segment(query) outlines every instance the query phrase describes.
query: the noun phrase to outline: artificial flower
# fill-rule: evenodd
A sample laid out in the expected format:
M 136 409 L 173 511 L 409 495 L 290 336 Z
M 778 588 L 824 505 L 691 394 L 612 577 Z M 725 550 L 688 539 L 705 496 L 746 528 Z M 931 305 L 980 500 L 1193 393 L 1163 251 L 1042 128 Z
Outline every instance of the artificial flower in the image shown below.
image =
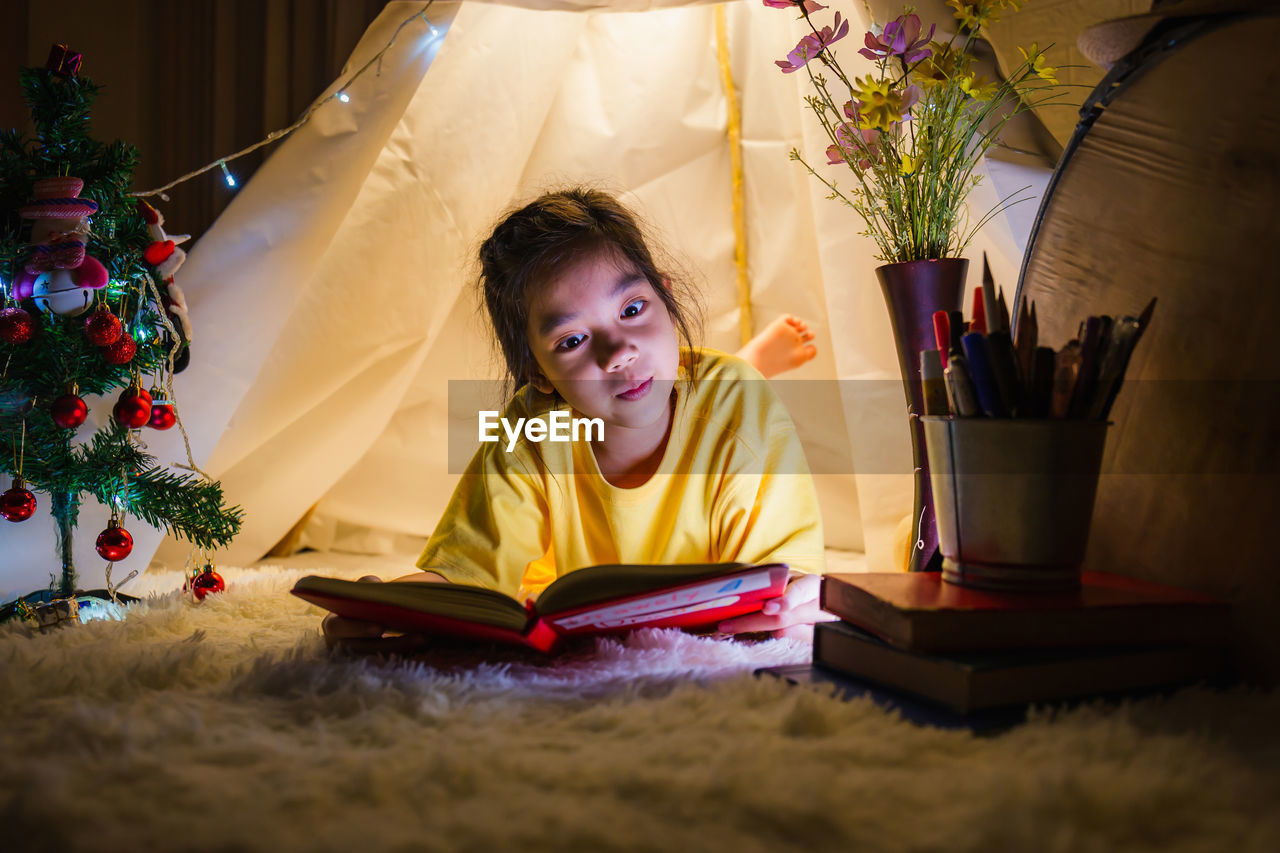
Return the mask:
M 796 0 L 763 0 L 764 5 L 767 7 L 783 9 L 798 7 L 802 7 L 802 11 L 806 14 L 810 14 L 828 8 L 812 0 L 802 0 L 802 2 L 796 2 Z
M 823 49 L 844 37 L 849 32 L 849 21 L 842 21 L 840 14 L 836 13 L 834 27 L 824 27 L 819 31 L 803 37 L 794 49 L 788 55 L 786 61 L 775 61 L 776 65 L 785 73 L 792 73 L 804 67 L 812 59 L 818 56 Z
M 969 73 L 959 77 L 957 81 L 962 91 L 967 95 L 979 101 L 989 101 L 996 93 L 998 88 L 997 84 L 977 74 Z
M 910 107 L 918 100 L 920 88 L 908 86 L 908 90 L 893 90 L 890 80 L 878 79 L 870 75 L 856 82 L 856 111 L 861 117 L 863 126 L 889 131 L 894 124 L 903 120 Z
M 947 5 L 954 9 L 954 17 L 965 27 L 971 29 L 977 29 L 982 23 L 977 5 L 964 2 L 961 0 L 947 0 Z
M 833 165 L 845 162 L 862 172 L 868 169 L 879 157 L 880 151 L 879 147 L 881 132 L 873 128 L 858 128 L 855 124 L 843 123 L 835 130 L 838 144 L 827 147 L 828 163 Z
M 828 165 L 848 166 L 857 178 L 852 189 L 840 188 L 793 150 L 791 155 L 831 191 L 831 196 L 859 212 L 879 250 L 877 257 L 888 262 L 958 257 L 987 216 L 970 216 L 965 199 L 978 180 L 973 168 L 989 147 L 999 141 L 999 131 L 1012 116 L 1049 98 L 1023 99 L 1048 87 L 1034 85 L 1034 78 L 1054 79 L 1036 44 L 1022 54 L 1027 59 L 1005 79 L 992 82 L 972 72 L 974 42 L 997 13 L 1019 6 L 1023 0 L 956 0 L 950 4 L 966 27 L 944 43 L 931 40 L 937 28 L 926 29 L 910 7 L 882 28 L 873 25 L 861 48 L 851 48 L 873 64 L 872 73 L 859 77 L 844 70 L 831 44 L 846 33 L 849 25 L 836 15 L 836 29 L 826 28 L 802 39 L 787 61 L 776 63 L 789 73 L 818 57 L 834 80 L 811 73 L 816 93 L 805 98 L 831 143 L 825 150 Z M 766 0 L 770 6 L 782 0 Z
M 949 80 L 960 75 L 966 70 L 968 63 L 968 55 L 937 42 L 929 42 L 930 54 L 912 68 L 910 76 L 912 80 L 926 87 L 945 83 Z
M 1029 49 L 1018 48 L 1029 67 L 1030 71 L 1053 85 L 1057 85 L 1056 72 L 1058 68 L 1046 65 L 1046 58 L 1043 52 L 1039 50 L 1037 43 L 1033 42 Z
M 914 14 L 907 14 L 886 24 L 881 34 L 877 36 L 874 31 L 867 32 L 864 37 L 865 47 L 859 50 L 859 54 L 873 61 L 878 61 L 891 56 L 901 56 L 908 64 L 913 63 L 930 55 L 931 51 L 926 46 L 932 38 L 936 25 L 931 26 L 928 35 L 920 36 L 922 26 L 919 17 Z

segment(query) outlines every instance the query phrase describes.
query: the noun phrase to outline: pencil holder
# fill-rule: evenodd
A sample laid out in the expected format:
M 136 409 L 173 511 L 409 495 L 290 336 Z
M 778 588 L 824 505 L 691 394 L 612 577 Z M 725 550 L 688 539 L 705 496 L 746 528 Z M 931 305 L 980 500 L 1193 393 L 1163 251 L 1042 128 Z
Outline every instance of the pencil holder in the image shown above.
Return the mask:
M 1108 423 L 1099 421 L 923 417 L 945 581 L 967 586 L 1018 591 L 1040 590 L 1055 591 L 1079 587 Z

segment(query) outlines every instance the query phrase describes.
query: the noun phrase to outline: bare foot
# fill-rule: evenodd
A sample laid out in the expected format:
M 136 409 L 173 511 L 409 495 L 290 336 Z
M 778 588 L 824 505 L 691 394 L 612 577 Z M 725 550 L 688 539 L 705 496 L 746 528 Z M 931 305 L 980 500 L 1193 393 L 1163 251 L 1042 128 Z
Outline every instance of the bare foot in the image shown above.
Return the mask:
M 768 378 L 798 367 L 815 357 L 817 347 L 811 343 L 815 336 L 804 321 L 791 315 L 783 315 L 772 322 L 744 346 L 737 354 Z

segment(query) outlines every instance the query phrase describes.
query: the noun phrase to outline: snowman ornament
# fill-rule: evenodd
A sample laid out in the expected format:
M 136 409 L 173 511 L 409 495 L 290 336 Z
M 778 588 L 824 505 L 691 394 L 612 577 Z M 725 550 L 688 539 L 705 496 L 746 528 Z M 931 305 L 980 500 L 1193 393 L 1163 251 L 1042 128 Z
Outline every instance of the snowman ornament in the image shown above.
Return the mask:
M 137 201 L 137 211 L 146 223 L 153 242 L 144 249 L 144 257 L 154 268 L 157 276 L 162 284 L 161 293 L 163 308 L 175 324 L 177 333 L 183 346 L 174 366 L 175 372 L 179 372 L 186 367 L 190 357 L 190 347 L 193 331 L 184 294 L 175 281 L 175 275 L 186 259 L 187 255 L 180 245 L 190 239 L 190 234 L 168 234 L 164 228 L 165 219 L 160 211 L 143 199 Z
M 35 181 L 34 201 L 18 210 L 22 218 L 33 220 L 30 241 L 32 251 L 14 285 L 14 294 L 18 299 L 33 298 L 37 307 L 46 312 L 71 316 L 84 313 L 93 303 L 93 292 L 107 285 L 108 273 L 102 263 L 85 253 L 89 227 L 87 218 L 98 210 L 97 202 L 79 198 L 84 182 L 76 177 L 54 177 Z

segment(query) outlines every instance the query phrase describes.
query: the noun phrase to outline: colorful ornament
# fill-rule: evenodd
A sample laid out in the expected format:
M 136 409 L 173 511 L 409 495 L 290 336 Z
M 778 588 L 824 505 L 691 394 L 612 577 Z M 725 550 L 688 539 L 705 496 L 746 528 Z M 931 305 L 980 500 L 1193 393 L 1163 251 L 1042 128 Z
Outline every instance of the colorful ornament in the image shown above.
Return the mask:
M 37 307 L 43 312 L 69 316 L 76 316 L 88 310 L 93 300 L 93 294 L 91 290 L 81 287 L 69 270 L 57 269 L 38 274 L 32 284 L 32 296 Z
M 25 483 L 21 477 L 17 477 L 13 481 L 11 488 L 0 495 L 0 515 L 11 522 L 21 522 L 31 517 L 37 506 L 35 496 L 25 488 Z
M 119 318 L 107 308 L 103 307 L 91 314 L 85 321 L 84 327 L 86 338 L 95 345 L 104 347 L 113 344 L 122 336 L 122 324 Z
M 108 279 L 107 270 L 101 262 L 85 254 L 89 230 L 87 218 L 98 210 L 98 203 L 78 197 L 84 185 L 81 179 L 69 175 L 40 179 L 34 183 L 34 200 L 18 210 L 22 218 L 34 220 L 29 244 L 33 250 L 14 283 L 14 294 L 19 299 L 34 297 L 41 311 L 67 315 L 83 313 L 92 301 L 92 291 L 104 287 Z
M 68 393 L 55 399 L 50 406 L 50 411 L 52 418 L 56 425 L 65 429 L 72 429 L 80 426 L 86 420 L 88 409 L 84 400 L 74 393 Z
M 10 344 L 21 344 L 27 342 L 34 336 L 35 328 L 33 319 L 27 311 L 18 307 L 11 307 L 0 310 L 0 341 Z
M 169 235 L 164 228 L 165 219 L 161 212 L 143 199 L 137 201 L 137 209 L 146 224 L 153 241 L 144 252 L 144 256 L 154 267 L 159 280 L 162 307 L 176 328 L 180 348 L 174 357 L 173 372 L 181 372 L 190 361 L 190 344 L 192 340 L 192 327 L 184 294 L 173 278 L 186 259 L 186 252 L 178 246 L 191 238 L 186 234 Z M 166 352 L 171 350 L 175 342 L 167 332 L 164 336 L 163 347 Z
M 103 356 L 106 361 L 113 364 L 125 364 L 132 360 L 137 350 L 136 343 L 130 335 L 123 333 L 120 338 L 113 343 L 103 349 Z
M 123 392 L 113 408 L 113 416 L 116 421 L 132 429 L 137 429 L 148 423 L 151 417 L 152 399 L 150 394 L 136 386 L 131 386 Z
M 122 527 L 117 519 L 113 518 L 109 522 L 108 527 L 98 535 L 95 545 L 96 551 L 103 558 L 111 562 L 115 562 L 125 559 L 131 552 L 133 545 L 133 539 L 127 530 Z
M 225 582 L 221 575 L 215 571 L 213 565 L 209 564 L 205 566 L 203 570 L 194 576 L 190 581 L 189 588 L 197 600 L 203 600 L 209 593 L 218 593 L 225 590 Z M 188 586 L 184 586 L 184 590 L 188 588 Z
M 82 64 L 82 54 L 70 49 L 68 45 L 55 43 L 51 47 L 46 64 L 47 69 L 62 76 L 73 77 L 77 76 Z
M 176 424 L 176 413 L 173 405 L 165 396 L 163 391 L 158 387 L 151 388 L 152 403 L 151 414 L 148 424 L 151 428 L 159 430 L 168 430 Z

